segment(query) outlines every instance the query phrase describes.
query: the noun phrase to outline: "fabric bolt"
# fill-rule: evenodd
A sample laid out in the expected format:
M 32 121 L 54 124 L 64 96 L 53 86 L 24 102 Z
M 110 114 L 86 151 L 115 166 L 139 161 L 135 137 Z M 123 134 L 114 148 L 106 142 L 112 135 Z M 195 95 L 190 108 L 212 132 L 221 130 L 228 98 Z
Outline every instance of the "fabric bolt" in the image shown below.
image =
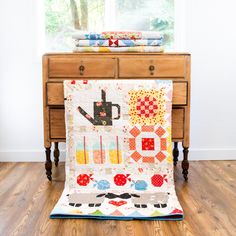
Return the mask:
M 162 52 L 164 51 L 164 47 L 162 46 L 143 46 L 125 47 L 104 47 L 91 46 L 87 47 L 76 47 L 74 48 L 74 52 L 100 52 L 104 53 L 108 52 Z
M 89 80 L 85 83 L 80 80 L 65 80 L 64 85 L 67 153 L 66 158 L 66 177 L 65 188 L 58 202 L 51 213 L 50 218 L 87 218 L 129 220 L 134 219 L 159 220 L 183 220 L 183 211 L 176 196 L 173 175 L 172 143 L 171 132 L 172 81 L 166 80 L 124 80 L 120 81 L 108 80 Z M 128 119 L 123 118 L 128 115 Z
M 131 39 L 130 40 L 118 39 L 109 39 L 105 40 L 77 40 L 75 41 L 76 47 L 87 47 L 91 46 L 102 47 L 125 47 L 144 46 L 159 46 L 163 45 L 163 40 L 161 39 L 139 39 L 135 40 Z
M 155 31 L 113 31 L 95 32 L 81 31 L 77 31 L 71 36 L 75 39 L 86 39 L 90 40 L 107 39 L 163 39 L 163 34 L 159 32 Z

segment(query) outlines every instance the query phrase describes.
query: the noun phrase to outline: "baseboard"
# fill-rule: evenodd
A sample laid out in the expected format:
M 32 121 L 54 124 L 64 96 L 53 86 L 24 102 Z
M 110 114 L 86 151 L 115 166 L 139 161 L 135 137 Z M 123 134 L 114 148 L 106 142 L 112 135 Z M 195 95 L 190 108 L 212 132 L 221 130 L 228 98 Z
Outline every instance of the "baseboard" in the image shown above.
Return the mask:
M 44 151 L 38 150 L 8 150 L 4 151 L 0 151 L 0 162 L 43 162 L 45 159 L 45 155 Z M 189 153 L 189 160 L 236 160 L 236 149 L 191 149 Z M 65 161 L 65 150 L 60 151 L 60 161 Z M 182 153 L 180 148 L 180 161 L 182 158 Z M 53 149 L 51 155 L 52 161 L 53 159 Z
M 191 149 L 189 153 L 189 160 L 236 160 L 236 149 L 225 149 L 221 148 L 223 149 Z

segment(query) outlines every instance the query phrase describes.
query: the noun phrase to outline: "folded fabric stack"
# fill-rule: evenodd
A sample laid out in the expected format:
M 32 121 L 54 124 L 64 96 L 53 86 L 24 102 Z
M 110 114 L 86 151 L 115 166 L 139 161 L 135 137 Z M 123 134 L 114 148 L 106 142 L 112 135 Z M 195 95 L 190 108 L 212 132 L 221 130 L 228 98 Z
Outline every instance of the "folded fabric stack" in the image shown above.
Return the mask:
M 136 31 L 107 31 L 99 33 L 87 32 L 79 31 L 72 36 L 75 40 L 75 52 L 164 52 L 163 43 L 163 36 L 161 33 L 153 31 L 144 31 L 140 32 Z

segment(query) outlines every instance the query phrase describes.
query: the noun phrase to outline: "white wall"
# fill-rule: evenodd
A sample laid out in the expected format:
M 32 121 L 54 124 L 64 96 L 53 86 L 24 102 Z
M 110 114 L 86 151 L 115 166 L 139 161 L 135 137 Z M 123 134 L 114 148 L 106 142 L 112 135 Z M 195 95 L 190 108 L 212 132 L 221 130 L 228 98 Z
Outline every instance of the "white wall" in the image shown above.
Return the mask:
M 14 0 L 14 2 L 5 0 L 1 0 L 0 9 L 0 160 L 20 160 L 26 158 L 26 154 L 29 153 L 28 157 L 34 159 L 34 155 L 28 152 L 42 151 L 43 144 L 42 115 L 42 94 L 41 71 L 41 60 L 37 52 L 38 40 L 37 3 L 33 1 L 24 0 L 18 1 Z
M 192 102 L 191 125 L 191 148 L 190 159 L 236 159 L 236 111 L 235 107 L 236 95 L 236 61 L 235 57 L 236 53 L 236 33 L 235 29 L 236 16 L 235 12 L 236 2 L 232 0 L 206 0 L 185 0 L 186 16 L 184 35 L 185 49 L 192 54 Z M 27 160 L 34 161 L 44 160 L 43 138 L 42 107 L 41 62 L 37 54 L 38 43 L 40 38 L 37 18 L 38 6 L 35 2 L 26 0 L 12 1 L 1 0 L 0 17 L 0 161 L 23 161 Z
M 219 159 L 224 158 L 236 158 L 236 111 L 235 107 L 236 97 L 236 76 L 235 72 L 236 68 L 236 33 L 235 28 L 236 16 L 235 12 L 236 6 L 236 1 L 232 0 L 206 0 L 208 1 L 200 0 L 196 1 L 192 0 L 186 0 L 186 49 L 190 51 L 192 55 L 192 102 L 191 125 L 191 138 L 192 158 L 215 158 Z

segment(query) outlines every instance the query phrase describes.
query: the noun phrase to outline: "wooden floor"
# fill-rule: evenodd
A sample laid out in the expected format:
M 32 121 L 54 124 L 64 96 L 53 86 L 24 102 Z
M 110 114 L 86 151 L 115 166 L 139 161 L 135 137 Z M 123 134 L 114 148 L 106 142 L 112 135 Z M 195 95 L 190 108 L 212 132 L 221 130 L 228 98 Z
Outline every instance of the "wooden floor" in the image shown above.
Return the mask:
M 44 171 L 44 165 L 41 163 L 0 163 L 0 236 L 19 235 L 29 236 L 34 235 L 48 235 L 52 236 L 57 235 L 75 235 L 98 236 L 103 235 L 111 236 L 116 235 L 123 236 L 132 236 L 137 235 L 144 236 L 161 235 L 165 236 L 172 235 L 176 236 L 185 235 L 209 236 L 216 235 L 236 235 L 236 161 L 202 161 L 200 162 L 190 162 L 190 171 L 188 183 L 184 182 L 181 172 L 180 164 L 179 162 L 175 172 L 176 190 L 185 214 L 185 220 L 177 222 L 159 221 L 107 221 L 76 219 L 49 219 L 49 214 L 59 198 L 62 192 L 64 184 L 64 164 L 60 163 L 58 168 L 54 168 L 53 182 L 49 183 L 46 178 Z

